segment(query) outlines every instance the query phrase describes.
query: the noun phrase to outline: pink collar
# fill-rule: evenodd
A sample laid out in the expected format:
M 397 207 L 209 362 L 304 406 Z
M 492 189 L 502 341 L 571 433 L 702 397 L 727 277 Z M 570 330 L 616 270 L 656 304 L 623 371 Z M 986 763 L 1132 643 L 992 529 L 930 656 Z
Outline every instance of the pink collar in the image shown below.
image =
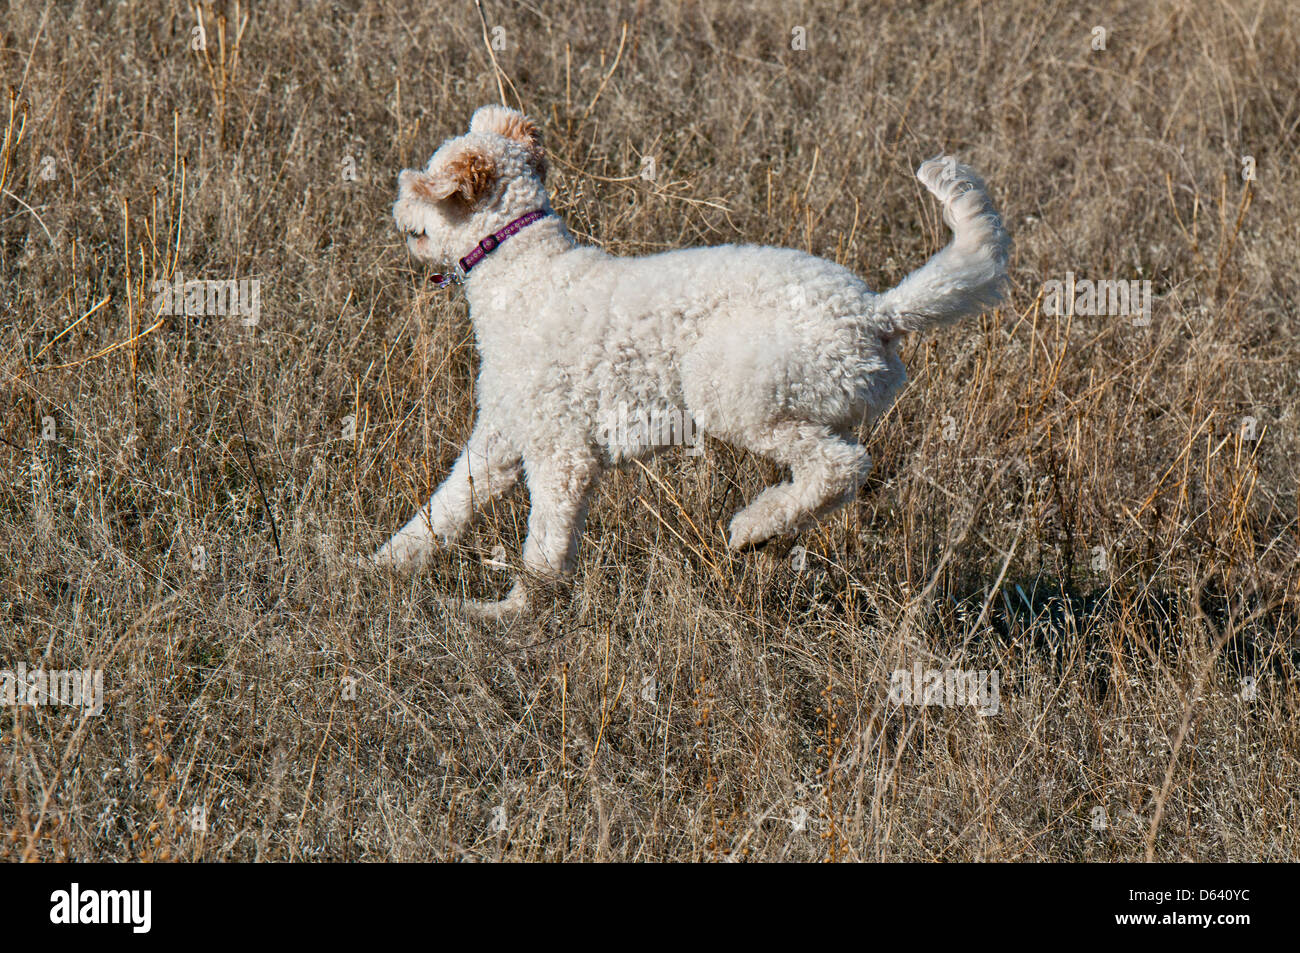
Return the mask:
M 517 218 L 498 231 L 489 235 L 478 242 L 477 246 L 460 259 L 454 271 L 447 274 L 433 274 L 433 279 L 439 288 L 444 288 L 453 283 L 463 281 L 471 270 L 475 266 L 507 239 L 548 214 L 545 209 L 537 209 Z

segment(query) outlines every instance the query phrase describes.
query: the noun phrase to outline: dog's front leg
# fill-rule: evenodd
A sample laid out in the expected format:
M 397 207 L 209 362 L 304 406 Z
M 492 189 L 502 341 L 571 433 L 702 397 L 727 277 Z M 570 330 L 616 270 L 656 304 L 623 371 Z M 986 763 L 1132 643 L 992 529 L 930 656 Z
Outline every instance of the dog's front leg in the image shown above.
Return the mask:
M 449 475 L 423 508 L 374 555 L 377 564 L 412 568 L 424 562 L 437 548 L 440 541 L 445 544 L 455 539 L 471 522 L 476 508 L 507 491 L 516 483 L 520 472 L 520 456 L 493 427 L 480 421 Z
M 522 556 L 524 573 L 504 600 L 489 603 L 469 602 L 459 604 L 461 610 L 482 618 L 499 619 L 506 618 L 527 609 L 532 595 L 561 581 L 572 569 L 588 506 L 589 493 L 602 469 L 596 458 L 584 450 L 556 454 L 538 465 L 526 464 L 530 504 L 527 535 Z

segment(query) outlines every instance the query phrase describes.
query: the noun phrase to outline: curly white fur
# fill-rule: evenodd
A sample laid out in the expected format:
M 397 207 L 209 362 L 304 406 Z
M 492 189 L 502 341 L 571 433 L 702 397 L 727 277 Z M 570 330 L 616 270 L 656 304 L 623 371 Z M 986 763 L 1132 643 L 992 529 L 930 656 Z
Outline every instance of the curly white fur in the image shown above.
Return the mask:
M 531 501 L 522 577 L 506 601 L 477 608 L 496 617 L 525 608 L 532 581 L 553 581 L 571 569 L 591 490 L 603 468 L 656 449 L 612 441 L 608 421 L 622 414 L 681 408 L 701 431 L 776 461 L 792 470 L 791 480 L 765 490 L 731 520 L 729 546 L 740 549 L 801 528 L 854 497 L 871 467 L 854 429 L 887 408 L 907 378 L 896 347 L 900 337 L 995 306 L 1001 295 L 1010 241 L 978 175 L 968 167 L 942 156 L 921 164 L 917 177 L 939 199 L 954 236 L 950 244 L 896 287 L 879 295 L 844 267 L 792 249 L 737 245 L 678 250 L 646 257 L 620 258 L 578 243 L 554 213 L 520 231 L 474 268 L 464 284 L 481 359 L 478 418 L 469 444 L 432 498 L 374 557 L 381 564 L 412 566 L 463 532 L 478 507 L 525 476 Z M 393 215 L 413 254 L 432 263 L 456 261 L 487 236 L 534 208 L 551 210 L 544 186 L 545 162 L 535 124 L 513 110 L 491 105 L 476 111 L 468 134 L 445 142 L 422 171 L 403 171 Z

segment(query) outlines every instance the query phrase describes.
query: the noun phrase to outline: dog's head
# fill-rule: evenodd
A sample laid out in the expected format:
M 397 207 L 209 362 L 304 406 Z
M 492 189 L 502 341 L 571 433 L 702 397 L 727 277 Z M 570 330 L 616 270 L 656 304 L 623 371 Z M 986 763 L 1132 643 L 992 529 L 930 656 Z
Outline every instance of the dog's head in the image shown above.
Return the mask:
M 540 132 L 535 123 L 516 110 L 490 104 L 475 111 L 467 134 L 445 141 L 422 170 L 403 170 L 399 177 L 399 193 L 393 212 L 397 227 L 406 234 L 408 248 L 417 258 L 434 263 L 454 262 L 469 252 L 483 236 L 504 226 L 512 220 L 546 204 L 545 180 L 546 166 Z

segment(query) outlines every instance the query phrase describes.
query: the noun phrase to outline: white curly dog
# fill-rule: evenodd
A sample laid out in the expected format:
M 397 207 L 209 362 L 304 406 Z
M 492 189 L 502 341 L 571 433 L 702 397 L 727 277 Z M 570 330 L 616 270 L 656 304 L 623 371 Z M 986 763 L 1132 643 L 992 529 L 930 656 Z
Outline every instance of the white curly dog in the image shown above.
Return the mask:
M 682 422 L 790 468 L 791 480 L 766 489 L 731 519 L 728 545 L 735 550 L 802 529 L 855 496 L 870 468 L 870 457 L 855 437 L 855 429 L 887 408 L 907 378 L 897 350 L 900 336 L 975 314 L 1001 300 L 1010 241 L 977 173 L 947 156 L 923 162 L 916 175 L 938 199 L 954 236 L 950 244 L 888 292 L 874 294 L 860 278 L 837 264 L 791 249 L 732 244 L 622 259 L 578 242 L 551 208 L 545 187 L 546 163 L 538 127 L 520 112 L 494 105 L 476 110 L 467 134 L 444 142 L 422 171 L 403 170 L 393 216 L 417 259 L 455 267 L 440 283 L 463 281 L 479 352 L 478 417 L 467 446 L 429 502 L 374 555 L 378 564 L 412 567 L 461 534 L 477 509 L 525 477 L 531 504 L 521 574 L 505 601 L 464 605 L 478 615 L 500 618 L 528 607 L 530 593 L 570 572 L 592 489 L 603 469 L 680 440 Z M 632 435 L 610 422 L 630 420 L 655 426 Z

